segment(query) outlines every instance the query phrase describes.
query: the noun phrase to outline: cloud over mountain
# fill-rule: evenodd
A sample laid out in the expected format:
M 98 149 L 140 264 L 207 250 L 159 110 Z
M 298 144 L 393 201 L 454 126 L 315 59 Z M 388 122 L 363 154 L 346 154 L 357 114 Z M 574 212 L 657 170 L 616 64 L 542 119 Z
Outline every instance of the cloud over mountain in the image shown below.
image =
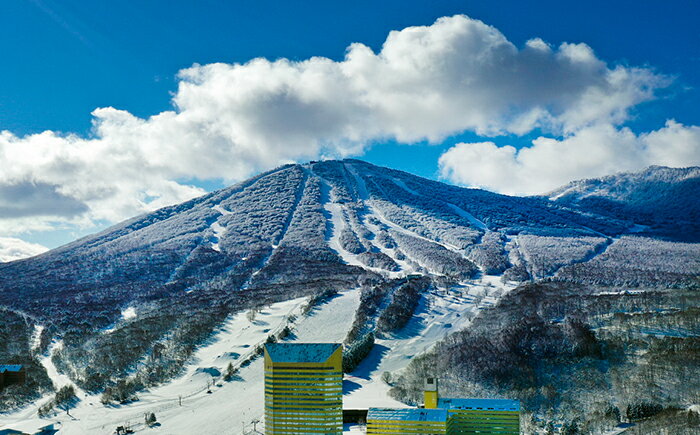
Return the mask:
M 530 149 L 521 151 L 484 144 L 461 144 L 441 157 L 442 173 L 452 181 L 490 187 L 498 190 L 530 192 L 540 187 L 527 178 L 538 167 L 546 186 L 559 179 L 564 182 L 584 175 L 601 160 L 583 166 L 555 164 L 561 153 L 554 148 L 581 150 L 589 147 L 572 143 L 590 136 L 615 136 L 594 144 L 600 156 L 612 156 L 610 167 L 629 169 L 628 157 L 617 153 L 635 149 L 633 144 L 619 152 L 616 136 L 625 139 L 632 133 L 620 128 L 633 106 L 653 98 L 655 90 L 668 85 L 670 79 L 647 68 L 606 65 L 588 45 L 564 43 L 555 48 L 540 39 L 532 39 L 519 49 L 497 29 L 463 15 L 440 18 L 431 26 L 411 27 L 390 33 L 379 53 L 360 43 L 350 45 L 342 62 L 316 56 L 303 61 L 254 59 L 244 64 L 195 65 L 180 72 L 178 88 L 173 97 L 174 109 L 143 119 L 111 107 L 95 109 L 92 137 L 65 135 L 50 131 L 21 138 L 7 131 L 0 134 L 0 185 L 54 186 L 54 192 L 70 202 L 83 205 L 86 211 L 67 217 L 59 212 L 5 223 L 8 232 L 44 227 L 56 221 L 86 225 L 97 220 L 113 221 L 201 194 L 202 190 L 177 180 L 221 178 L 227 181 L 239 181 L 257 171 L 284 163 L 330 156 L 360 155 L 369 143 L 390 138 L 406 144 L 424 140 L 437 142 L 452 134 L 470 130 L 488 136 L 510 133 L 520 135 L 536 130 L 564 139 L 538 139 Z M 664 149 L 672 129 L 680 136 L 694 135 L 694 130 L 675 124 L 630 142 L 659 143 L 654 149 Z M 525 187 L 519 190 L 496 174 L 510 171 Z M 688 153 L 687 147 L 677 144 L 680 153 Z M 559 173 L 573 168 L 568 177 Z M 574 151 L 567 158 L 576 159 Z
M 441 176 L 462 185 L 476 186 L 509 194 L 524 195 L 543 194 L 574 179 L 597 177 L 624 171 L 632 171 L 652 165 L 662 165 L 677 167 L 700 165 L 700 127 L 683 125 L 671 120 L 662 129 L 638 135 L 626 128 L 620 129 L 605 123 L 583 128 L 573 135 L 560 139 L 541 137 L 535 139 L 530 147 L 518 149 L 512 146 L 497 147 L 493 142 L 461 143 L 451 148 L 439 158 Z
M 7 262 L 37 255 L 47 251 L 47 248 L 41 245 L 27 242 L 16 238 L 0 237 L 0 263 Z

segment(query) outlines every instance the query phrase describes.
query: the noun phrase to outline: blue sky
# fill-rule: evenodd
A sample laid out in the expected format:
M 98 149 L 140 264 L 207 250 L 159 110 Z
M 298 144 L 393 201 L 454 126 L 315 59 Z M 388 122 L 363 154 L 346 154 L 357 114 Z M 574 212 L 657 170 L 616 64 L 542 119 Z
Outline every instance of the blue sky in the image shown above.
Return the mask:
M 352 2 L 88 1 L 11 0 L 0 3 L 0 129 L 10 132 L 4 164 L 13 175 L 0 179 L 0 203 L 10 198 L 2 186 L 16 193 L 19 186 L 35 186 L 27 202 L 49 197 L 58 204 L 55 214 L 26 204 L 26 217 L 0 220 L 0 237 L 16 238 L 52 247 L 132 215 L 240 180 L 250 174 L 285 161 L 348 155 L 448 182 L 514 194 L 537 193 L 580 176 L 596 176 L 620 170 L 632 170 L 647 164 L 696 165 L 699 151 L 697 126 L 700 122 L 700 8 L 695 1 L 647 2 L 631 1 L 543 2 L 501 1 L 356 1 Z M 220 101 L 207 99 L 219 77 L 243 82 L 230 69 L 197 70 L 185 79 L 178 72 L 195 64 L 247 65 L 251 74 L 261 72 L 246 62 L 258 57 L 303 62 L 318 55 L 334 62 L 328 68 L 342 69 L 349 45 L 360 42 L 378 56 L 389 33 L 414 26 L 430 26 L 425 33 L 442 36 L 425 40 L 438 45 L 444 37 L 456 44 L 448 50 L 432 51 L 413 61 L 451 65 L 449 57 L 457 58 L 458 69 L 410 79 L 426 87 L 421 95 L 430 95 L 460 111 L 501 98 L 503 103 L 483 110 L 498 121 L 480 119 L 477 112 L 443 123 L 449 112 L 431 121 L 429 107 L 418 118 L 397 109 L 398 101 L 375 113 L 365 106 L 351 113 L 317 102 L 332 118 L 309 122 L 289 144 L 266 148 L 267 142 L 287 137 L 283 121 L 273 136 L 264 121 L 275 118 L 254 119 L 230 135 L 201 138 L 201 150 L 216 142 L 216 154 L 230 151 L 231 167 L 207 171 L 207 162 L 168 168 L 150 149 L 140 153 L 138 140 L 155 137 L 151 130 L 136 138 L 123 136 L 128 127 L 164 112 L 197 112 L 216 117 L 223 104 L 238 104 L 256 110 L 272 93 L 241 102 L 238 93 Z M 484 81 L 486 65 L 467 62 L 481 46 L 465 45 L 464 35 L 493 37 L 494 33 L 515 48 L 506 64 L 533 74 L 520 85 L 485 80 L 499 91 L 492 95 L 466 87 L 460 100 L 450 101 L 440 82 L 471 67 L 476 81 Z M 104 167 L 122 174 L 103 180 L 83 167 L 91 150 L 107 155 L 135 153 L 159 173 L 157 179 L 144 177 L 141 186 L 122 187 L 122 180 L 134 176 L 120 167 L 131 162 L 118 158 Z M 395 96 L 403 76 L 382 89 L 372 85 L 348 105 L 375 98 L 372 108 Z M 556 172 L 558 153 L 575 162 L 584 154 L 596 154 L 610 164 L 593 161 Z M 571 97 L 547 97 L 547 83 L 537 83 L 538 67 L 552 84 L 552 93 Z M 470 18 L 437 28 L 436 20 L 461 14 Z M 539 48 L 548 61 L 534 68 L 530 52 Z M 286 81 L 284 68 L 274 64 L 269 75 Z M 531 173 L 549 174 L 541 184 L 529 183 Z M 182 82 L 196 83 L 191 93 L 177 93 Z M 517 183 L 506 180 L 497 172 L 517 172 Z M 585 96 L 598 92 L 616 96 L 604 101 Z M 67 149 L 39 163 L 46 150 Z M 627 76 L 610 85 L 616 67 Z M 77 185 L 97 183 L 101 189 L 88 192 Z M 393 45 L 401 49 L 414 41 L 405 37 Z M 336 129 L 326 130 L 324 124 L 343 118 Z M 586 44 L 591 53 L 577 45 L 564 49 L 561 43 Z M 114 200 L 93 200 L 114 190 Z M 654 152 L 639 158 L 626 158 L 653 148 Z M 251 122 L 262 125 L 263 132 L 249 130 Z M 508 93 L 522 94 L 519 100 L 507 101 Z M 588 153 L 587 145 L 609 142 Z M 95 108 L 116 108 L 93 116 Z M 92 127 L 96 119 L 104 125 L 102 132 Z M 226 116 L 234 118 L 241 108 L 236 106 Z M 283 105 L 274 116 L 288 117 Z M 400 74 L 402 66 L 390 65 L 390 71 Z M 537 152 L 517 154 L 522 149 L 537 148 Z M 363 79 L 375 77 L 366 71 L 358 73 Z M 297 90 L 303 101 L 309 89 Z M 48 130 L 52 137 L 34 136 Z M 74 174 L 63 178 L 60 168 Z M 303 140 L 317 143 L 306 149 Z M 326 93 L 332 86 L 312 90 Z M 518 74 L 503 80 L 518 81 Z M 537 38 L 544 44 L 527 44 Z M 249 86 L 259 92 L 260 83 Z M 265 153 L 250 150 L 262 146 Z M 677 147 L 670 156 L 664 150 Z

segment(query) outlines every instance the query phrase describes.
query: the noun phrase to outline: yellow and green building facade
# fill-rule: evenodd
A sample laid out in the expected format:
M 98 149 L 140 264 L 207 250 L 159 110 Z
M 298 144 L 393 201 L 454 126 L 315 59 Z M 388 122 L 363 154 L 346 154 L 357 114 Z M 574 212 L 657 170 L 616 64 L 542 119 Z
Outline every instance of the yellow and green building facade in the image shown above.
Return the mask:
M 270 343 L 265 346 L 264 354 L 265 376 L 265 432 L 270 435 L 325 434 L 342 434 L 342 345 L 333 343 Z
M 388 408 L 370 408 L 367 415 L 367 434 L 385 435 L 402 434 L 436 434 L 443 435 L 447 434 L 447 411 L 443 409 L 401 408 L 392 409 Z
M 503 399 L 477 399 L 443 398 L 438 397 L 437 379 L 429 378 L 425 381 L 424 398 L 424 408 L 391 409 L 383 408 L 370 408 L 367 417 L 367 434 L 386 435 L 409 434 L 444 434 L 448 435 L 471 434 L 516 435 L 520 433 L 520 405 L 518 401 Z
M 438 407 L 448 412 L 447 434 L 483 434 L 516 435 L 520 434 L 520 406 L 518 401 L 503 399 L 459 399 L 439 398 Z

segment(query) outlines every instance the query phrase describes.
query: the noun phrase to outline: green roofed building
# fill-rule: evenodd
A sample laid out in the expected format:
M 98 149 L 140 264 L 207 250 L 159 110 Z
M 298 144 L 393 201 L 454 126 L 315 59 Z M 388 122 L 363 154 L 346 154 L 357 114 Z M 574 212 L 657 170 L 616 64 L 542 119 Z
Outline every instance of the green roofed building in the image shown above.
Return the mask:
M 448 434 L 485 434 L 516 435 L 520 433 L 520 405 L 518 401 L 502 399 L 460 399 L 438 398 L 438 408 L 448 410 Z
M 341 344 L 319 343 L 272 343 L 265 345 L 265 428 L 267 434 L 342 434 L 342 348 Z
M 446 409 L 426 409 L 404 408 L 397 409 L 379 408 L 370 408 L 367 415 L 367 434 L 437 434 L 447 434 L 447 428 L 448 414 Z

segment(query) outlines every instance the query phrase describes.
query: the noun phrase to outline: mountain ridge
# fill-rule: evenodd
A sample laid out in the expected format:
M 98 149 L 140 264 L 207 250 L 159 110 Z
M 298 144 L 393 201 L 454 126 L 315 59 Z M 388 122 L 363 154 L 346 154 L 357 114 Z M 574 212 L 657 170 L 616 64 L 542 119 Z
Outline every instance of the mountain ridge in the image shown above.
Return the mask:
M 639 232 L 636 215 L 598 213 L 577 204 L 565 204 L 542 197 L 513 197 L 476 189 L 466 189 L 353 159 L 283 165 L 237 184 L 188 201 L 136 217 L 40 255 L 0 265 L 0 310 L 7 314 L 0 328 L 19 327 L 18 339 L 0 348 L 0 358 L 14 358 L 42 373 L 36 356 L 49 351 L 59 370 L 89 394 L 119 390 L 134 392 L 176 377 L 196 350 L 231 314 L 307 296 L 317 301 L 334 292 L 361 289 L 360 307 L 347 345 L 360 350 L 380 324 L 389 329 L 405 323 L 430 292 L 461 292 L 466 288 L 483 288 L 465 300 L 497 302 L 502 293 L 494 282 L 511 288 L 520 283 L 542 280 L 604 288 L 687 288 L 700 272 L 700 249 L 697 244 L 671 241 L 652 232 Z M 46 383 L 13 400 L 29 400 L 52 388 Z M 407 277 L 423 276 L 409 286 Z
M 579 208 L 614 218 L 631 217 L 640 225 L 638 232 L 671 240 L 700 242 L 700 199 L 700 167 L 672 168 L 661 166 L 651 166 L 641 171 L 620 173 L 603 177 L 574 181 L 545 195 L 551 200 L 567 207 Z

